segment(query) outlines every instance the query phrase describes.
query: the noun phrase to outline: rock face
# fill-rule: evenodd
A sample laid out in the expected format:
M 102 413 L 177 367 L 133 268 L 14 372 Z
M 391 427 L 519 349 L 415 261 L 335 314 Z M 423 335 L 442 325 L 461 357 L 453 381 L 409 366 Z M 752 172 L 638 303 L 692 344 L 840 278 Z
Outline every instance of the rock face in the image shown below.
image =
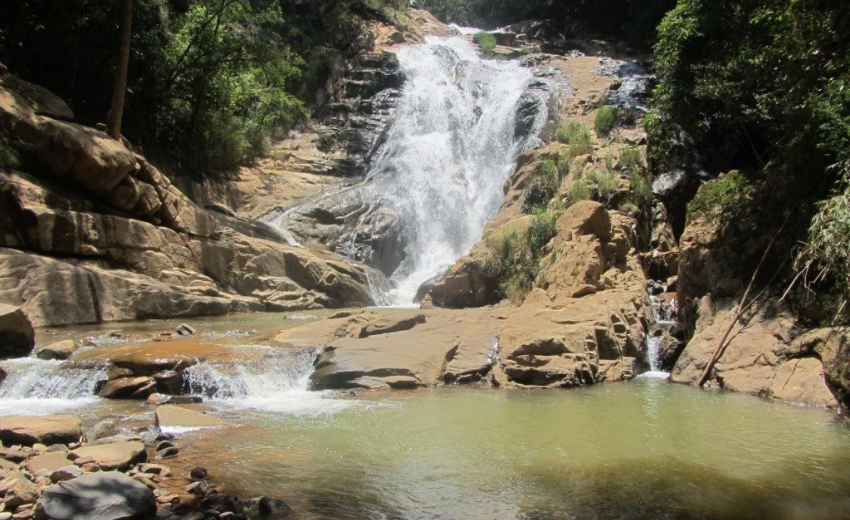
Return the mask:
M 232 311 L 279 310 L 372 304 L 364 269 L 346 265 L 339 256 L 285 245 L 276 233 L 258 234 L 249 226 L 235 224 L 234 218 L 218 224 L 215 217 L 196 206 L 147 160 L 99 131 L 68 121 L 72 116 L 54 96 L 22 86 L 5 75 L 0 83 L 0 133 L 15 136 L 14 142 L 21 144 L 22 167 L 39 175 L 10 170 L 0 173 L 0 206 L 5 210 L 0 213 L 0 301 L 21 307 L 36 326 L 58 325 L 172 316 L 216 315 Z
M 814 348 L 805 341 L 795 340 L 794 321 L 789 312 L 773 309 L 761 309 L 736 327 L 729 343 L 713 372 L 713 381 L 724 388 L 788 401 L 823 406 L 835 406 L 836 401 L 824 378 L 824 367 Z M 672 372 L 671 381 L 692 384 L 696 382 L 729 325 L 734 311 L 734 302 L 727 300 L 715 303 L 707 295 L 701 304 L 695 333 L 680 356 Z
M 117 472 L 102 472 L 85 475 L 56 485 L 45 491 L 39 501 L 39 509 L 49 518 L 57 520 L 128 520 L 150 518 L 156 515 L 156 500 L 153 492 L 144 485 L 129 477 Z
M 789 308 L 777 298 L 767 297 L 738 320 L 709 379 L 710 383 L 731 390 L 745 392 L 786 401 L 821 406 L 833 407 L 840 403 L 846 405 L 850 380 L 847 376 L 848 357 L 843 331 L 824 329 L 806 332 L 799 326 Z M 679 313 L 686 330 L 691 336 L 672 371 L 671 381 L 690 384 L 696 383 L 733 320 L 740 297 L 744 290 L 741 273 L 745 259 L 760 255 L 765 246 L 733 228 L 722 229 L 722 222 L 703 216 L 689 222 L 681 237 L 678 285 Z
M 81 429 L 81 421 L 75 417 L 57 415 L 53 416 L 12 416 L 0 418 L 0 440 L 6 445 L 21 444 L 28 446 L 38 443 L 49 445 L 60 443 L 71 443 L 79 441 L 82 434 Z
M 34 330 L 32 325 L 27 317 L 21 308 L 0 303 L 0 359 L 16 357 L 24 357 L 28 355 L 34 346 Z

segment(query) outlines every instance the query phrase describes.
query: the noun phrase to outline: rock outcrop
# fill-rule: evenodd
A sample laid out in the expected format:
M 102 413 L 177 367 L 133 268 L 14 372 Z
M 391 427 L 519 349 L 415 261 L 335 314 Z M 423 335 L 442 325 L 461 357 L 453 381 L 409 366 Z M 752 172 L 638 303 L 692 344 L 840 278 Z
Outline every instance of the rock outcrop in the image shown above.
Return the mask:
M 197 207 L 151 164 L 121 143 L 96 130 L 71 122 L 72 114 L 57 97 L 6 74 L 0 84 L 0 131 L 13 137 L 29 173 L 11 170 L 0 173 L 0 274 L 0 301 L 20 306 L 35 326 L 58 325 L 158 317 L 211 315 L 250 310 L 282 310 L 371 304 L 365 269 L 347 265 L 341 257 L 328 253 L 314 252 L 275 241 L 274 233 L 262 235 L 229 221 L 219 224 L 211 213 Z
M 703 215 L 689 221 L 681 237 L 678 282 L 678 304 L 679 316 L 690 339 L 672 369 L 671 381 L 689 384 L 696 383 L 719 346 L 727 330 L 731 331 L 710 374 L 709 383 L 725 389 L 769 397 L 784 401 L 829 407 L 839 404 L 847 405 L 848 385 L 847 368 L 850 355 L 844 346 L 845 340 L 843 330 L 830 328 L 807 331 L 801 326 L 788 304 L 768 289 L 753 306 L 733 323 L 746 282 L 741 274 L 746 264 L 761 255 L 765 247 L 764 238 L 755 241 L 745 232 L 715 216 Z

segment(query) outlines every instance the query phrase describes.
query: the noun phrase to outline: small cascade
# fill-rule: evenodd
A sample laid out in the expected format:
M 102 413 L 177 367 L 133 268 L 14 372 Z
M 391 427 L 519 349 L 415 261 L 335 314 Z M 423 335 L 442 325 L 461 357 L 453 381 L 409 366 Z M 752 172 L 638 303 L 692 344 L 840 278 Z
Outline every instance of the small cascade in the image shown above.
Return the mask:
M 352 400 L 340 399 L 334 392 L 318 392 L 309 390 L 309 379 L 314 369 L 315 352 L 311 350 L 301 351 L 285 351 L 261 345 L 242 346 L 241 348 L 262 349 L 264 354 L 259 361 L 245 364 L 234 364 L 221 365 L 203 362 L 188 368 L 184 371 L 185 393 L 203 396 L 207 400 L 222 408 L 253 409 L 268 412 L 289 413 L 301 416 L 310 416 L 331 414 L 359 403 Z
M 51 413 L 92 403 L 96 400 L 95 389 L 98 381 L 105 379 L 106 369 L 72 368 L 65 367 L 61 361 L 47 361 L 32 357 L 3 361 L 3 368 L 9 373 L 0 386 L 0 414 L 6 412 Z
M 675 316 L 673 312 L 674 308 L 669 305 L 665 305 L 663 301 L 655 296 L 651 295 L 650 298 L 653 316 L 653 322 L 650 326 L 650 332 L 646 337 L 646 360 L 650 370 L 647 372 L 640 374 L 640 378 L 661 379 L 669 379 L 670 373 L 662 370 L 661 347 L 661 342 L 664 340 L 665 334 L 675 323 Z

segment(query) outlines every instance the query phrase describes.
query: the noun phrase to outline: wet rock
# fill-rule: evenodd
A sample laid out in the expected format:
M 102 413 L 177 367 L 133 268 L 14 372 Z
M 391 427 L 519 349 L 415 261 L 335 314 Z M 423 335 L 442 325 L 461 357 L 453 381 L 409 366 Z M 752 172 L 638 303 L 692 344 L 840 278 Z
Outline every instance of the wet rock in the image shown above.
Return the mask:
M 185 492 L 191 494 L 203 496 L 206 495 L 209 485 L 204 481 L 198 481 L 190 484 L 185 487 Z
M 31 447 L 34 443 L 51 444 L 59 443 L 66 444 L 79 441 L 81 434 L 81 421 L 75 417 L 59 415 L 51 416 L 12 416 L 0 418 L 0 440 L 6 445 L 20 444 Z
M 71 357 L 81 346 L 75 340 L 65 340 L 58 342 L 52 343 L 48 345 L 40 347 L 36 349 L 36 356 L 41 359 L 50 360 L 65 360 Z
M 206 468 L 202 467 L 194 467 L 190 472 L 190 478 L 197 480 L 202 480 L 207 478 L 208 472 Z
M 131 465 L 145 460 L 145 447 L 143 443 L 136 441 L 128 441 L 94 446 L 88 446 L 76 449 L 71 452 L 71 456 L 79 466 L 79 459 L 87 459 L 96 464 L 102 469 L 107 471 L 116 470 L 127 470 Z
M 276 517 L 284 517 L 290 513 L 291 509 L 286 503 L 279 499 L 267 496 L 259 497 L 258 504 L 258 511 L 260 515 L 265 517 L 273 515 Z
M 158 405 L 173 404 L 195 404 L 203 402 L 203 398 L 199 396 L 188 396 L 166 395 L 155 393 L 147 397 L 146 403 Z
M 152 375 L 156 382 L 157 390 L 164 393 L 171 394 L 179 394 L 183 387 L 184 383 L 182 374 L 173 370 L 165 370 Z
M 173 446 L 169 446 L 164 448 L 157 451 L 155 456 L 156 460 L 162 460 L 175 457 L 179 454 L 179 449 Z
M 141 376 L 143 377 L 127 377 L 107 381 L 101 389 L 99 395 L 104 398 L 113 399 L 145 399 L 156 390 L 156 382 L 153 378 Z
M 170 469 L 166 466 L 158 464 L 151 464 L 147 463 L 139 465 L 139 470 L 143 473 L 147 474 L 151 474 L 160 476 L 165 477 L 171 476 L 172 473 Z
M 45 490 L 39 502 L 39 509 L 46 517 L 56 520 L 126 520 L 151 518 L 156 512 L 156 501 L 152 491 L 142 484 L 118 472 L 103 472 L 83 476 L 66 482 L 62 482 Z
M 194 328 L 186 324 L 181 324 L 175 329 L 178 334 L 182 336 L 192 336 L 196 332 Z
M 200 501 L 199 508 L 204 511 L 215 511 L 219 513 L 230 512 L 239 515 L 244 514 L 244 507 L 239 501 L 231 497 L 219 494 L 214 494 Z
M 34 330 L 32 325 L 27 317 L 21 308 L 0 303 L 0 359 L 19 357 L 25 357 L 30 353 L 34 345 Z

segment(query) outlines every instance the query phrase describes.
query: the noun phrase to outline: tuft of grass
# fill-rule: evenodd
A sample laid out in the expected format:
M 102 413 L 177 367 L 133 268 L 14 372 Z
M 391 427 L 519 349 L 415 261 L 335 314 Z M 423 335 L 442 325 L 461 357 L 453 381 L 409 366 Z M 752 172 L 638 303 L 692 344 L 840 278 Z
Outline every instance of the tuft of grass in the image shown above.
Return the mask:
M 617 121 L 617 111 L 615 107 L 611 106 L 603 106 L 597 112 L 594 123 L 594 127 L 597 134 L 601 137 L 607 137 L 611 132 L 615 126 Z
M 571 158 L 592 153 L 593 149 L 591 135 L 586 125 L 576 121 L 572 121 L 559 127 L 556 132 L 556 138 L 559 142 L 570 145 L 566 154 Z
M 534 213 L 528 229 L 523 233 L 514 228 L 490 237 L 486 240 L 487 250 L 482 269 L 488 276 L 498 278 L 500 296 L 509 299 L 519 305 L 531 289 L 541 269 L 541 261 L 545 255 L 546 246 L 557 233 L 557 213 L 542 210 Z
M 633 147 L 628 147 L 623 150 L 620 157 L 620 167 L 622 170 L 627 172 L 640 171 L 646 168 L 646 167 L 642 152 L 640 147 L 632 146 Z
M 578 179 L 572 182 L 567 190 L 566 197 L 563 203 L 564 205 L 564 209 L 571 206 L 580 201 L 586 200 L 590 200 L 592 197 L 591 189 L 586 181 L 582 179 Z
M 619 178 L 615 172 L 607 170 L 603 172 L 593 169 L 588 174 L 588 179 L 595 184 L 599 200 L 603 202 L 607 205 L 610 201 L 611 197 L 615 194 L 619 186 L 618 182 Z
M 473 36 L 473 41 L 478 44 L 484 56 L 493 56 L 497 41 L 495 36 L 485 31 L 480 31 Z

